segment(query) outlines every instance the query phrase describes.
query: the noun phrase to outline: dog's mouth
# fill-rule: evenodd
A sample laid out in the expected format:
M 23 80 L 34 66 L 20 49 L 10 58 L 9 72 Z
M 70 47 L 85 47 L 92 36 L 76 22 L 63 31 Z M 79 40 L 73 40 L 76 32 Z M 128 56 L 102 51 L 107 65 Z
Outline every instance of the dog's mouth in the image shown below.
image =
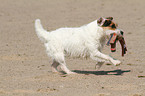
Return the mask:
M 121 45 L 122 51 L 122 56 L 124 56 L 124 53 L 125 55 L 127 50 L 125 42 L 123 35 L 124 32 L 120 30 L 120 33 L 119 34 L 115 33 L 110 34 L 110 37 L 107 43 L 108 46 L 111 45 L 111 52 L 115 52 L 116 50 L 116 42 L 119 41 Z

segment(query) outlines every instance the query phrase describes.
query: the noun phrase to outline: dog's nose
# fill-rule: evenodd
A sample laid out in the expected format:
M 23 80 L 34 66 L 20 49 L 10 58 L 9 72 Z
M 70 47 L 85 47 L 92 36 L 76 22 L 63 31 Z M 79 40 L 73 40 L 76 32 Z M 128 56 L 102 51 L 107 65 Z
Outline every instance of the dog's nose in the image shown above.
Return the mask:
M 122 31 L 120 31 L 120 34 L 123 35 L 125 33 Z

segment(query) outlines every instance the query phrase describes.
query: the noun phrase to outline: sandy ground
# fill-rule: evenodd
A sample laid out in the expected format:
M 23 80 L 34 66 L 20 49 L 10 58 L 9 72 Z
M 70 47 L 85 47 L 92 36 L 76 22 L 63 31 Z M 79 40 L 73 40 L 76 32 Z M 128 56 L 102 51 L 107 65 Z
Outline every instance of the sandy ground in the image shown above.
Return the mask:
M 0 96 L 145 96 L 145 77 L 145 16 L 144 12 L 145 6 L 145 0 L 0 0 L 0 66 Z M 128 51 L 125 57 L 121 57 L 120 45 L 117 46 L 117 52 L 112 54 L 110 51 L 110 47 L 105 46 L 103 53 L 110 54 L 123 62 L 120 66 L 107 65 L 103 65 L 99 71 L 95 70 L 95 66 L 96 62 L 90 59 L 78 59 L 68 58 L 66 59 L 69 69 L 78 73 L 77 75 L 71 75 L 53 74 L 51 71 L 50 65 L 52 62 L 50 58 L 48 58 L 45 52 L 45 48 L 36 35 L 34 29 L 34 21 L 36 18 L 40 18 L 44 27 L 48 30 L 52 30 L 56 29 L 60 27 L 75 27 L 83 25 L 93 21 L 101 16 L 105 17 L 109 16 L 113 16 L 116 23 L 118 23 L 119 27 L 125 31 L 125 39 L 128 47 Z

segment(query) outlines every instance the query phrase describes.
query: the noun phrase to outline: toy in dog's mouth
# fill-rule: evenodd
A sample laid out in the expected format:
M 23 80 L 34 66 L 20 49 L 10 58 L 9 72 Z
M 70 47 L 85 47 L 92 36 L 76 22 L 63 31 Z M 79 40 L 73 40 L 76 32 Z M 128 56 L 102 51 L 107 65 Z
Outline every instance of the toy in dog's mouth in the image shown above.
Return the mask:
M 123 35 L 123 31 L 120 30 L 120 35 L 118 35 L 115 33 L 111 34 L 108 42 L 107 43 L 108 46 L 111 45 L 111 52 L 115 52 L 116 50 L 116 42 L 119 41 L 121 45 L 122 51 L 122 55 L 123 57 L 125 53 L 126 54 L 127 49 Z

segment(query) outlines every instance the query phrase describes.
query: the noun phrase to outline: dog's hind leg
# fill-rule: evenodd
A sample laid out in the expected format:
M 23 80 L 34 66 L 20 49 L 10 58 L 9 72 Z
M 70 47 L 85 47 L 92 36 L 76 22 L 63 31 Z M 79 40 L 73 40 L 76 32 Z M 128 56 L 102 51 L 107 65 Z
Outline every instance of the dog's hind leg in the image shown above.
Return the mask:
M 58 72 L 57 68 L 59 64 L 57 61 L 53 60 L 53 62 L 51 66 L 52 72 Z
M 67 74 L 76 74 L 74 72 L 70 71 L 67 67 L 65 63 L 61 63 L 61 65 L 60 65 L 62 70 Z
M 55 59 L 56 62 L 59 62 L 57 63 L 61 66 L 60 67 L 62 70 L 63 71 L 67 74 L 74 74 L 74 72 L 72 72 L 68 69 L 66 65 L 64 56 L 63 52 L 62 52 L 55 54 L 54 58 L 55 56 L 54 60 Z M 55 68 L 56 66 L 55 67 L 56 63 L 53 64 L 54 65 L 53 68 L 57 69 Z

